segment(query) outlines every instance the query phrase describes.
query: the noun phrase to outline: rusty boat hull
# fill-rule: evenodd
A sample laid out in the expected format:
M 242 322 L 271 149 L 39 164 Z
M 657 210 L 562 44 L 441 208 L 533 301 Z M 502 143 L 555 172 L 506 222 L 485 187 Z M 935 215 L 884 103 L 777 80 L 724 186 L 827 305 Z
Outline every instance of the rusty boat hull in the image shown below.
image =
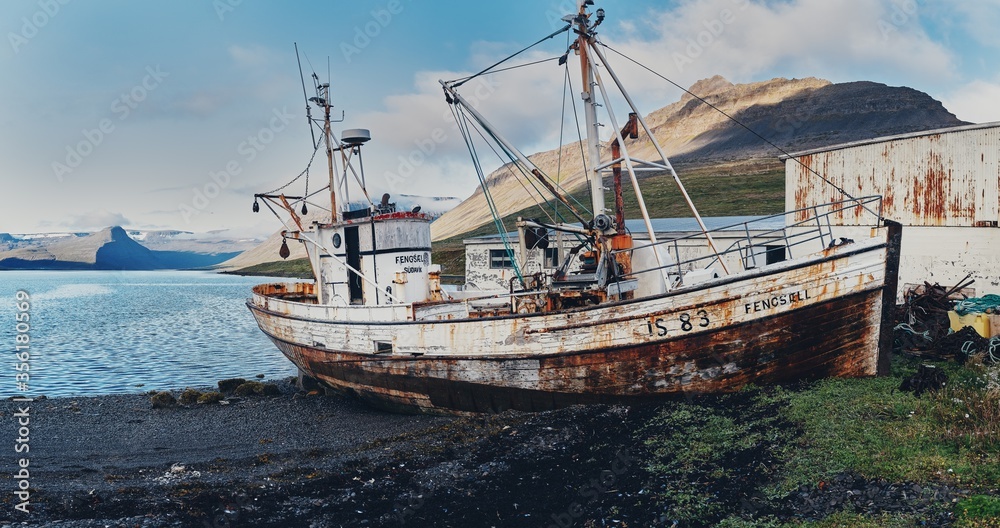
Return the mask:
M 636 402 L 662 396 L 734 391 L 748 384 L 770 384 L 832 376 L 851 377 L 870 376 L 888 372 L 891 349 L 891 312 L 895 302 L 901 227 L 891 222 L 880 237 L 827 249 L 820 253 L 655 296 L 557 312 L 470 318 L 460 302 L 432 303 L 370 307 L 316 305 L 311 283 L 258 285 L 248 304 L 262 331 L 304 373 L 337 390 L 354 395 L 374 405 L 396 411 L 442 413 L 499 412 L 509 409 L 536 411 L 583 403 Z

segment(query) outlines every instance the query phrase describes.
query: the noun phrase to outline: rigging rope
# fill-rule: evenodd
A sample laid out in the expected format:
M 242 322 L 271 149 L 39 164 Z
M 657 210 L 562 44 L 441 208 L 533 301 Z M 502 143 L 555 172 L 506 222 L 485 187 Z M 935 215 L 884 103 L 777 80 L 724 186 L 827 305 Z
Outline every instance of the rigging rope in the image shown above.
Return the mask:
M 525 173 L 525 168 L 521 166 L 513 155 L 498 142 L 498 144 L 510 162 L 504 162 L 503 158 L 494 146 L 484 135 L 480 127 L 473 127 L 479 135 L 501 161 L 515 181 L 519 183 L 524 191 L 551 221 L 552 218 L 544 209 L 541 202 L 536 198 L 520 178 L 509 168 L 512 164 L 522 174 L 534 190 L 544 200 L 544 193 L 540 190 L 532 179 Z M 490 137 L 495 137 L 491 133 Z
M 584 174 L 588 174 L 587 162 L 588 162 L 586 153 L 584 147 L 584 142 L 580 125 L 579 117 L 579 113 L 575 104 L 576 98 L 571 96 L 569 99 L 571 103 L 578 138 L 578 144 L 580 148 L 580 155 Z M 565 69 L 567 82 L 570 92 L 573 93 L 573 85 L 567 61 Z M 574 198 L 578 205 L 582 205 Z
M 317 144 L 311 157 L 305 169 L 297 176 L 290 181 L 283 185 L 271 191 L 264 193 L 260 193 L 268 195 L 273 194 L 286 188 L 299 179 L 304 175 L 307 175 L 312 164 L 316 154 L 319 150 L 320 146 Z
M 659 73 L 606 44 L 600 40 L 596 41 L 602 46 L 678 88 L 721 114 L 731 121 L 749 132 L 796 163 L 800 165 L 808 171 L 821 179 L 852 201 L 857 203 L 868 212 L 881 219 L 881 215 L 868 208 L 863 202 L 832 182 L 821 174 L 790 154 L 780 147 L 721 109 L 699 96 Z
M 472 137 L 468 130 L 469 121 L 460 105 L 448 105 L 465 142 L 473 161 L 473 163 L 496 228 L 518 279 L 524 288 L 525 283 L 516 258 L 507 236 L 507 231 L 503 224 L 489 190 L 475 147 Z
M 468 81 L 484 74 L 496 67 L 546 40 L 550 39 L 561 33 L 565 32 L 571 28 L 571 24 L 567 24 L 566 26 L 533 43 L 526 47 L 491 65 L 477 73 L 467 77 L 447 82 L 455 88 L 457 88 Z
M 570 75 L 568 61 L 563 61 L 564 71 L 564 82 L 562 94 L 559 139 L 559 145 L 557 162 L 556 183 L 557 185 L 561 183 L 561 175 L 565 122 L 567 92 L 569 91 L 569 81 Z M 553 201 L 553 213 L 557 218 L 561 218 L 558 208 L 559 200 Z M 568 49 L 571 44 L 572 34 L 567 31 L 567 41 L 566 45 Z

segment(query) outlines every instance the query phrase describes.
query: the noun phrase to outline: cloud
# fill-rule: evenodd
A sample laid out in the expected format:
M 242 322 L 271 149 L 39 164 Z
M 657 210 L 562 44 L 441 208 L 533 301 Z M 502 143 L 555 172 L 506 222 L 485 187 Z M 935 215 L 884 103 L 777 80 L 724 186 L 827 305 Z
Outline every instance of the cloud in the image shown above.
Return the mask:
M 229 46 L 227 50 L 230 57 L 237 66 L 244 67 L 250 69 L 259 69 L 280 60 L 278 54 L 266 47 L 258 45 L 242 46 L 233 44 Z
M 787 2 L 752 3 L 747 0 L 689 0 L 668 11 L 653 10 L 642 27 L 619 26 L 609 39 L 627 54 L 685 86 L 718 73 L 736 82 L 757 80 L 777 72 L 789 72 L 796 77 L 817 76 L 836 80 L 857 80 L 858 72 L 882 75 L 904 75 L 909 78 L 940 82 L 955 78 L 951 53 L 928 36 L 919 22 L 920 11 L 917 7 L 904 10 L 890 0 L 854 0 L 839 2 L 823 0 L 798 0 Z
M 1000 0 L 979 0 L 975 2 L 946 2 L 940 0 L 934 3 L 939 4 L 941 14 L 946 17 L 955 17 L 963 32 L 974 39 L 980 45 L 990 47 L 1000 47 L 1000 35 L 997 31 L 997 27 L 1000 27 Z
M 992 82 L 976 80 L 961 86 L 944 98 L 943 104 L 960 119 L 977 123 L 1000 121 L 1000 80 Z
M 90 230 L 97 230 L 114 226 L 126 226 L 133 223 L 120 213 L 103 210 L 101 211 L 92 211 L 80 214 L 70 215 L 59 224 L 66 228 L 83 231 Z
M 920 18 L 933 16 L 932 10 L 909 0 L 796 0 L 757 2 L 746 0 L 681 0 L 670 9 L 652 8 L 644 19 L 615 23 L 610 17 L 601 30 L 601 38 L 615 48 L 684 86 L 720 74 L 735 82 L 753 82 L 778 76 L 827 78 L 835 82 L 862 80 L 914 85 L 938 92 L 959 81 L 953 52 L 927 34 Z M 506 56 L 519 47 L 505 42 L 476 42 L 468 50 L 471 71 L 420 71 L 413 76 L 413 85 L 383 99 L 381 110 L 354 115 L 344 128 L 371 128 L 373 139 L 364 149 L 370 191 L 379 190 L 379 182 L 387 181 L 391 191 L 419 194 L 461 194 L 477 184 L 466 146 L 452 120 L 437 79 L 459 79 Z M 560 123 L 564 82 L 563 69 L 552 62 L 485 76 L 462 85 L 460 91 L 509 140 L 527 154 L 559 146 L 560 125 L 564 125 L 562 143 L 572 142 L 578 134 L 567 99 L 565 121 Z M 644 114 L 680 99 L 679 90 L 605 51 Z M 560 55 L 565 49 L 565 37 L 559 36 L 503 66 L 527 63 Z M 572 89 L 566 94 L 579 108 L 580 78 L 574 55 L 570 54 Z M 486 146 L 477 146 L 485 173 L 494 170 L 502 161 Z M 602 117 L 602 132 L 606 138 L 612 128 L 609 120 Z M 616 107 L 618 121 L 626 119 L 625 110 Z M 602 70 L 605 83 L 610 87 L 611 78 Z
M 382 110 L 354 115 L 345 128 L 363 127 L 372 130 L 372 142 L 365 146 L 364 159 L 370 191 L 376 196 L 383 191 L 423 194 L 471 192 L 477 181 L 467 148 L 443 94 L 439 79 L 452 80 L 468 76 L 472 72 L 438 71 L 417 72 L 410 91 L 385 97 Z M 554 148 L 557 144 L 562 87 L 562 69 L 552 62 L 494 75 L 487 75 L 468 81 L 459 88 L 459 93 L 517 147 L 527 155 L 543 148 Z M 487 174 L 502 162 L 486 145 L 478 144 L 479 153 Z M 548 52 L 515 59 L 514 65 L 554 56 Z M 496 61 L 499 57 L 483 54 L 475 61 L 485 66 Z
M 199 91 L 187 95 L 173 102 L 171 106 L 171 114 L 178 114 L 189 115 L 197 117 L 205 117 L 213 115 L 222 108 L 230 104 L 232 97 L 221 93 L 210 91 Z

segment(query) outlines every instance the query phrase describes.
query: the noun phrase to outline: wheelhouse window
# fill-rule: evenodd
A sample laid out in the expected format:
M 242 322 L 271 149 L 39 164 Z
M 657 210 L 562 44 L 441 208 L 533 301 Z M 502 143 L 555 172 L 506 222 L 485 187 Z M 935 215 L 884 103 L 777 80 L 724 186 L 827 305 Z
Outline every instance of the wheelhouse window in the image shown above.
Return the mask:
M 507 251 L 503 249 L 494 249 L 490 251 L 490 269 L 508 269 L 513 268 L 513 264 Z
M 544 268 L 558 268 L 560 264 L 560 253 L 559 248 L 555 247 L 544 249 Z

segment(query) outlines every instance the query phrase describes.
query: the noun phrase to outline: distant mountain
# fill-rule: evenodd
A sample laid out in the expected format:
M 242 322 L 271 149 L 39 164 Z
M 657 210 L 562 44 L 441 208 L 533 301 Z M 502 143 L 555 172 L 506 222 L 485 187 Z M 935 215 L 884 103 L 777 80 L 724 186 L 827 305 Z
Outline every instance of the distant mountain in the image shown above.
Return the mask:
M 133 239 L 127 231 L 116 225 L 94 233 L 55 233 L 0 236 L 0 269 L 74 269 L 119 270 L 185 269 L 208 267 L 229 259 L 241 252 L 223 250 L 233 245 L 205 243 L 203 247 L 212 253 L 175 250 L 152 250 Z M 153 244 L 159 247 L 171 247 L 170 243 L 155 240 L 170 237 L 169 233 L 184 233 L 180 232 L 141 232 L 133 231 L 133 235 L 145 240 L 153 233 Z M 247 242 L 243 245 L 249 245 L 254 242 Z
M 204 233 L 196 233 L 178 230 L 127 230 L 129 236 L 149 249 L 157 251 L 187 252 L 208 255 L 230 254 L 239 253 L 254 248 L 260 243 L 261 239 L 234 236 L 226 230 L 220 230 Z
M 259 244 L 254 248 L 244 252 L 216 265 L 215 268 L 221 271 L 233 271 L 265 263 L 281 261 L 279 254 L 282 241 L 281 230 L 278 230 L 267 239 Z M 291 253 L 287 260 L 294 260 L 308 257 L 302 242 L 291 240 L 286 243 Z M 329 221 L 328 217 L 325 221 Z
M 833 83 L 816 78 L 796 79 L 779 78 L 748 84 L 734 84 L 718 75 L 695 83 L 690 90 L 788 152 L 883 136 L 966 124 L 925 93 L 907 87 L 892 87 L 872 82 Z M 675 166 L 686 168 L 758 160 L 775 160 L 781 153 L 720 113 L 686 93 L 680 100 L 646 115 L 645 119 Z M 432 223 L 432 239 L 439 240 L 459 235 L 491 221 L 490 210 L 480 188 L 475 193 Z M 575 144 L 563 149 L 537 153 L 529 157 L 542 171 L 554 177 L 558 166 L 562 167 L 560 186 L 572 192 L 586 185 L 580 147 Z M 493 200 L 502 217 L 535 203 L 505 166 L 488 175 L 487 180 Z M 639 159 L 656 160 L 660 158 L 644 133 L 638 140 L 626 140 L 629 152 Z M 602 147 L 602 158 L 609 159 L 608 146 L 607 142 Z
M 30 244 L 10 250 L 0 252 L 0 268 L 15 269 L 156 269 L 158 263 L 152 252 L 131 239 L 122 227 L 110 227 L 99 232 L 84 236 L 51 237 L 51 242 L 43 244 L 39 243 Z

